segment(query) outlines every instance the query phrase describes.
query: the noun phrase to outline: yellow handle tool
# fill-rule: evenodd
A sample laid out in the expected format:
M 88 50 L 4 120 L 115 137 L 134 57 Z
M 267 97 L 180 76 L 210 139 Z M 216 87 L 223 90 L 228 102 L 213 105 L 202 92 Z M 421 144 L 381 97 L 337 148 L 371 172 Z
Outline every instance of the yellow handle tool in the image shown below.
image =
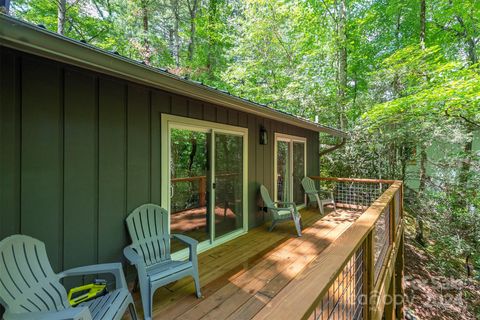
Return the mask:
M 106 281 L 102 280 L 94 280 L 94 283 L 84 285 L 70 289 L 67 297 L 69 302 L 72 306 L 76 306 L 81 303 L 98 297 L 103 295 L 107 293 L 107 286 Z

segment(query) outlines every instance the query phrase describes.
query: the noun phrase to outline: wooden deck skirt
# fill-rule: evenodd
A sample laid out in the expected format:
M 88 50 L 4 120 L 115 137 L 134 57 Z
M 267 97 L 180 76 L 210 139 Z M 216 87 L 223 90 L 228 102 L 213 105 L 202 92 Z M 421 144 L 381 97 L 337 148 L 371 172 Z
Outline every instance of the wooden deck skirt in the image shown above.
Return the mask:
M 331 208 L 326 208 L 327 215 L 322 219 L 317 208 L 305 209 L 301 211 L 304 226 L 303 237 L 295 237 L 295 230 L 292 222 L 281 224 L 272 232 L 268 232 L 266 226 L 255 228 L 245 235 L 199 255 L 199 268 L 203 298 L 195 299 L 193 280 L 186 278 L 160 289 L 155 293 L 153 313 L 154 319 L 327 319 L 335 312 L 335 319 L 379 319 L 385 311 L 389 311 L 391 320 L 396 308 L 385 304 L 383 297 L 394 288 L 394 265 L 399 246 L 395 245 L 393 233 L 385 225 L 385 221 L 392 224 L 391 229 L 400 228 L 401 223 L 384 220 L 383 216 L 390 216 L 390 212 L 385 213 L 385 206 L 393 212 L 401 209 L 392 200 L 401 201 L 401 192 L 393 192 L 390 188 L 366 210 L 340 207 L 335 213 Z M 380 298 L 368 299 L 360 309 L 354 308 L 355 301 L 349 301 L 348 294 L 352 295 L 356 289 L 371 293 L 375 288 L 380 294 Z M 356 276 L 352 270 L 356 266 L 362 273 L 361 284 L 357 283 Z M 137 310 L 142 314 L 138 290 L 135 294 Z M 387 241 L 387 251 L 382 251 L 381 241 Z M 382 267 L 376 272 L 373 266 L 378 264 Z M 358 264 L 361 259 L 363 265 Z

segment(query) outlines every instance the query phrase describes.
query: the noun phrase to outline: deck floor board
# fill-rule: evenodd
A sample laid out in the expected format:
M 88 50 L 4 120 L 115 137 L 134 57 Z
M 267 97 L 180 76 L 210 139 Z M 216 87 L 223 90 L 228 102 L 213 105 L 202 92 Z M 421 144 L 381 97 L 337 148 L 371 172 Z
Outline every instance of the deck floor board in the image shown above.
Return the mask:
M 327 209 L 328 214 L 322 219 L 316 208 L 301 210 L 304 227 L 302 238 L 295 237 L 294 227 L 292 222 L 280 224 L 270 233 L 265 226 L 253 229 L 247 234 L 199 255 L 199 271 L 203 297 L 196 300 L 192 279 L 187 278 L 183 279 L 157 290 L 154 298 L 153 319 L 251 319 L 322 251 L 345 231 L 360 215 L 359 211 L 340 209 L 335 213 Z M 140 315 L 142 310 L 138 291 L 134 295 Z

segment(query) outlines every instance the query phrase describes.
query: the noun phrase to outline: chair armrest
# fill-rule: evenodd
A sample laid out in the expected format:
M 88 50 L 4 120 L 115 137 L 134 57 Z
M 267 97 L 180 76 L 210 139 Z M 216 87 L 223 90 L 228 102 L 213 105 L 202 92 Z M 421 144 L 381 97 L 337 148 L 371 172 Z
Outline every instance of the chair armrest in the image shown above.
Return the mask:
M 124 255 L 130 263 L 131 265 L 135 265 L 138 275 L 139 279 L 147 279 L 146 266 L 144 258 L 136 251 L 134 250 L 132 245 L 125 247 L 123 251 Z
M 126 247 L 125 247 L 123 251 L 124 255 L 130 263 L 132 265 L 137 265 L 144 266 L 145 264 L 145 262 L 142 256 L 135 250 L 134 250 L 132 246 L 131 245 Z
M 85 306 L 86 307 L 79 307 L 64 309 L 59 311 L 39 312 L 12 313 L 6 312 L 3 316 L 5 320 L 29 320 L 33 319 L 38 320 L 91 320 L 92 318 L 89 308 Z
M 193 262 L 196 266 L 197 262 L 197 249 L 198 241 L 190 237 L 184 235 L 178 234 L 172 234 L 171 237 L 183 242 L 188 245 L 189 249 L 189 260 Z
M 324 199 L 328 197 L 332 199 L 333 199 L 333 191 L 325 189 L 320 189 L 318 193 L 321 197 L 322 198 Z
M 293 209 L 293 215 L 300 217 L 300 214 L 295 203 L 293 202 L 283 202 L 277 201 L 276 204 L 280 205 L 284 205 L 285 207 L 276 208 L 276 210 L 282 210 L 289 209 Z
M 115 275 L 116 287 L 117 289 L 124 288 L 128 288 L 126 282 L 121 263 L 109 263 L 107 264 L 100 264 L 80 267 L 67 270 L 60 273 L 57 275 L 61 278 L 73 276 L 79 276 L 83 275 L 94 274 L 109 273 Z
M 190 247 L 192 246 L 196 246 L 198 245 L 198 241 L 190 237 L 180 234 L 172 234 L 171 237 L 176 239 L 186 244 Z
M 282 205 L 286 206 L 282 208 L 278 208 L 280 209 L 284 209 L 290 207 L 288 206 L 292 206 L 296 211 L 296 204 L 293 202 L 284 202 L 279 201 L 275 202 L 275 204 Z

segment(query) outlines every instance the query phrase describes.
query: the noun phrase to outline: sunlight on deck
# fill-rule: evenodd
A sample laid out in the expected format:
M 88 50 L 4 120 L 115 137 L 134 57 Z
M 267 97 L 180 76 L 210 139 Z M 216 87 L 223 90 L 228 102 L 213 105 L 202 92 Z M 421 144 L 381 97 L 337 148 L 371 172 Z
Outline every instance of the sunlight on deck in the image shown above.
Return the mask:
M 330 244 L 336 240 L 360 215 L 361 211 L 340 208 L 334 213 L 331 208 L 326 208 L 328 213 L 322 220 L 317 208 L 301 210 L 304 228 L 302 238 L 296 237 L 293 222 L 288 222 L 278 225 L 273 232 L 268 232 L 266 226 L 255 228 L 245 235 L 199 255 L 199 269 L 203 298 L 195 299 L 193 281 L 189 278 L 185 278 L 160 289 L 155 293 L 153 313 L 155 319 L 250 319 L 259 311 Z M 138 313 L 142 313 L 138 290 L 134 295 Z

